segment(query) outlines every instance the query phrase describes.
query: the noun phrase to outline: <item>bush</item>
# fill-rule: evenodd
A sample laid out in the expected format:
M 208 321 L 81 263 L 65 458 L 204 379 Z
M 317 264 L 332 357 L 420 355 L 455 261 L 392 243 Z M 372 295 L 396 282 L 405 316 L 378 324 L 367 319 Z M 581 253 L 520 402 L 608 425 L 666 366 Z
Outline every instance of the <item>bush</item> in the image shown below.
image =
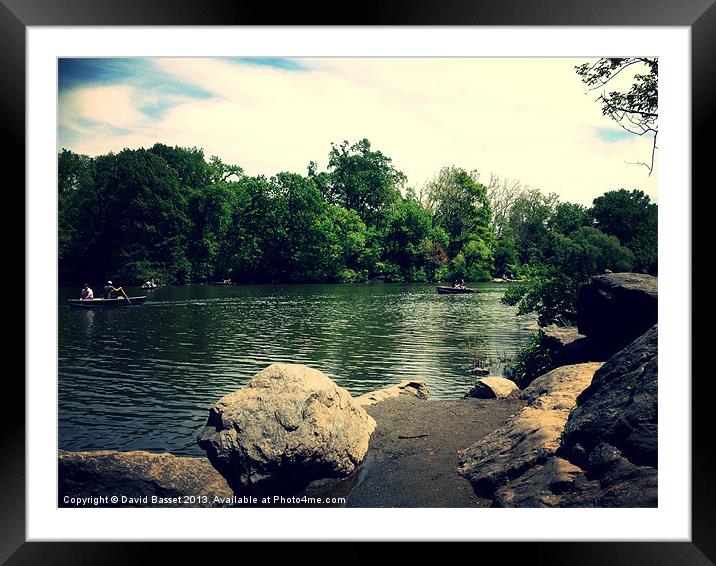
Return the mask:
M 412 282 L 428 282 L 428 276 L 424 268 L 419 268 L 411 267 L 408 274 L 407 279 Z
M 546 345 L 544 339 L 544 334 L 540 331 L 532 336 L 530 341 L 517 355 L 505 371 L 507 377 L 515 382 L 520 388 L 524 388 L 530 384 L 536 378 L 554 368 L 555 352 Z
M 339 282 L 344 283 L 361 283 L 367 281 L 367 270 L 356 271 L 352 269 L 346 268 L 340 271 L 338 275 Z
M 451 280 L 451 270 L 447 267 L 441 267 L 435 270 L 435 281 L 439 282 L 443 282 Z
M 377 262 L 375 266 L 375 272 L 374 274 L 376 278 L 381 278 L 389 282 L 403 282 L 404 280 L 400 267 L 391 262 Z

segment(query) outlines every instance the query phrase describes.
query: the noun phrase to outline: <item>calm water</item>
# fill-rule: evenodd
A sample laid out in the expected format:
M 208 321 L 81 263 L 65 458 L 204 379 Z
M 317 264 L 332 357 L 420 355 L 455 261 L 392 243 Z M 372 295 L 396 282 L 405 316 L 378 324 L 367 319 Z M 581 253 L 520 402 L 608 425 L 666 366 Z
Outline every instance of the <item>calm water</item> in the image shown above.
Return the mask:
M 205 421 L 210 404 L 239 387 L 258 371 L 273 362 L 303 363 L 321 370 L 355 395 L 409 379 L 427 381 L 433 398 L 460 398 L 473 383 L 469 371 L 474 353 L 494 358 L 514 355 L 529 338 L 533 318 L 515 316 L 515 309 L 499 303 L 506 285 L 489 283 L 473 285 L 480 293 L 454 296 L 437 295 L 433 285 L 297 285 L 168 287 L 149 292 L 149 301 L 140 307 L 100 310 L 78 310 L 67 307 L 64 300 L 78 297 L 79 288 L 60 288 L 59 325 L 59 447 L 70 450 L 119 449 L 167 450 L 177 454 L 203 454 L 195 444 L 195 434 Z M 499 363 L 493 362 L 493 373 L 499 373 Z M 147 294 L 134 287 L 132 295 Z

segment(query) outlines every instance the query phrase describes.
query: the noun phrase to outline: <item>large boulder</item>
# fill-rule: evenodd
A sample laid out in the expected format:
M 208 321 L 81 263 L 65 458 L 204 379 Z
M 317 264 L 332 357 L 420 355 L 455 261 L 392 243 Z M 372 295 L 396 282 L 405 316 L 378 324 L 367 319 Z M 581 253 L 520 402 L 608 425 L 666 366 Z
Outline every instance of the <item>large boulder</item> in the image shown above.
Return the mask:
M 483 399 L 506 398 L 513 396 L 518 390 L 518 386 L 514 381 L 498 376 L 491 376 L 477 380 L 473 387 L 465 396 L 465 398 L 479 398 Z
M 507 507 L 652 507 L 658 506 L 657 435 L 657 327 L 656 325 L 626 348 L 613 356 L 595 373 L 590 385 L 579 394 L 560 435 L 560 447 L 544 461 L 538 461 L 523 474 L 514 474 L 512 480 L 499 485 L 494 494 L 493 505 Z M 523 395 L 533 407 L 540 398 L 539 389 Z M 547 406 L 564 403 L 552 395 Z M 565 401 L 570 402 L 571 394 Z
M 345 389 L 339 387 L 322 372 L 302 365 L 290 364 L 273 364 L 255 375 L 246 386 L 225 396 L 212 407 L 205 428 L 198 438 L 199 445 L 205 450 L 210 461 L 221 473 L 235 491 L 268 489 L 289 491 L 296 490 L 315 478 L 348 476 L 362 460 L 367 452 L 370 436 L 377 424 Z
M 642 334 L 657 322 L 658 306 L 658 278 L 649 275 L 632 273 L 613 273 L 594 277 L 590 282 L 579 289 L 577 304 L 578 329 L 581 334 L 586 335 L 611 355 L 627 345 Z
M 540 329 L 541 338 L 540 347 L 546 349 L 551 355 L 554 366 L 568 365 L 593 361 L 605 361 L 611 354 L 595 340 L 580 333 L 576 326 L 562 327 L 553 324 Z
M 626 348 L 611 357 L 596 374 L 590 386 L 579 396 L 576 407 L 570 415 L 564 431 L 564 452 L 574 462 L 591 468 L 590 459 L 596 447 L 605 444 L 612 446 L 635 465 L 656 466 L 658 458 L 658 398 L 658 329 L 656 325 Z
M 490 498 L 496 489 L 537 465 L 542 464 L 555 454 L 560 446 L 562 432 L 570 411 L 575 405 L 577 396 L 589 385 L 595 372 L 602 363 L 586 363 L 557 368 L 535 379 L 529 387 L 522 391 L 520 397 L 528 403 L 502 427 L 471 446 L 462 454 L 459 464 L 458 473 L 470 480 L 477 492 Z
M 75 452 L 60 450 L 58 455 L 59 507 L 75 506 L 70 498 L 120 497 L 118 501 L 103 501 L 100 506 L 139 507 L 161 506 L 170 507 L 201 507 L 222 506 L 233 496 L 233 492 L 222 477 L 205 458 L 179 457 L 166 453 L 152 453 L 144 451 L 119 452 L 114 450 Z
M 396 398 L 402 396 L 414 397 L 425 401 L 429 396 L 429 390 L 426 383 L 417 381 L 404 380 L 396 385 L 367 393 L 355 398 L 355 401 L 362 406 L 369 406 L 392 398 Z

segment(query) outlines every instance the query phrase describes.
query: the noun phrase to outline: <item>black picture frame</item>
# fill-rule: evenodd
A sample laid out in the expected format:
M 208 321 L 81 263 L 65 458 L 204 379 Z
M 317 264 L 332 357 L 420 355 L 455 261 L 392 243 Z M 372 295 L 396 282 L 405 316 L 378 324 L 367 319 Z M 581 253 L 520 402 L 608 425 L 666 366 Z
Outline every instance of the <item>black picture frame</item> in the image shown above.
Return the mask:
M 0 92 L 5 149 L 2 158 L 8 178 L 15 177 L 5 191 L 17 210 L 24 210 L 24 198 L 17 188 L 25 184 L 24 168 L 16 166 L 25 162 L 25 32 L 27 26 L 112 25 L 468 25 L 647 26 L 685 26 L 691 29 L 692 111 L 692 187 L 705 182 L 710 162 L 708 136 L 714 122 L 716 51 L 716 7 L 713 0 L 602 0 L 521 0 L 483 1 L 437 0 L 365 1 L 348 16 L 337 11 L 336 3 L 319 2 L 276 5 L 225 0 L 174 0 L 170 2 L 155 0 L 0 0 L 0 63 L 4 80 Z M 716 563 L 716 484 L 713 480 L 714 427 L 710 412 L 710 375 L 692 380 L 690 366 L 680 378 L 692 387 L 692 536 L 690 542 L 491 543 L 499 553 L 509 544 L 509 560 L 556 564 L 712 564 Z M 40 564 L 130 564 L 148 561 L 155 543 L 25 542 L 25 419 L 24 388 L 15 372 L 6 372 L 6 395 L 13 400 L 3 405 L 2 420 L 3 457 L 0 472 L 0 562 L 11 565 Z M 180 549 L 183 559 L 207 560 L 207 553 L 226 552 L 207 549 L 205 544 L 184 545 Z M 14 268 L 25 264 L 16 234 L 7 253 Z

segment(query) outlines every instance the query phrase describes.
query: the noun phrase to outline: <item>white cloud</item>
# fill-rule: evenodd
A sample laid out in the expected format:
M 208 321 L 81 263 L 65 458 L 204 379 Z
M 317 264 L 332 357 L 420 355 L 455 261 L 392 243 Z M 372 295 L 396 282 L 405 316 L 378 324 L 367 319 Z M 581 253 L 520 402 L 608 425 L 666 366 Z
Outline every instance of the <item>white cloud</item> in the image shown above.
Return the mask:
M 144 117 L 135 107 L 137 101 L 133 96 L 133 88 L 123 85 L 115 86 L 97 86 L 72 90 L 63 96 L 60 105 L 60 124 L 69 125 L 79 119 L 102 123 L 118 128 L 136 127 L 141 123 Z
M 408 175 L 410 184 L 419 187 L 444 164 L 479 170 L 487 178 L 491 171 L 558 194 L 564 199 L 586 204 L 606 190 L 622 187 L 641 189 L 656 198 L 656 172 L 649 178 L 645 169 L 624 162 L 646 160 L 650 153 L 650 140 L 634 137 L 608 144 L 596 135 L 599 128 L 619 127 L 602 115 L 594 93 L 586 94 L 573 66 L 583 61 L 558 59 L 304 59 L 311 72 L 287 71 L 266 66 L 242 65 L 215 59 L 157 59 L 159 69 L 213 94 L 214 98 L 181 100 L 158 119 L 152 120 L 138 112 L 143 97 L 156 97 L 158 93 L 137 91 L 130 86 L 78 88 L 60 107 L 60 124 L 76 124 L 79 117 L 133 130 L 127 135 L 98 134 L 69 145 L 72 150 L 93 155 L 128 147 L 149 146 L 156 142 L 203 147 L 207 155 L 218 155 L 225 161 L 242 165 L 248 174 L 271 174 L 284 170 L 304 173 L 310 159 L 324 166 L 331 143 L 366 137 Z

